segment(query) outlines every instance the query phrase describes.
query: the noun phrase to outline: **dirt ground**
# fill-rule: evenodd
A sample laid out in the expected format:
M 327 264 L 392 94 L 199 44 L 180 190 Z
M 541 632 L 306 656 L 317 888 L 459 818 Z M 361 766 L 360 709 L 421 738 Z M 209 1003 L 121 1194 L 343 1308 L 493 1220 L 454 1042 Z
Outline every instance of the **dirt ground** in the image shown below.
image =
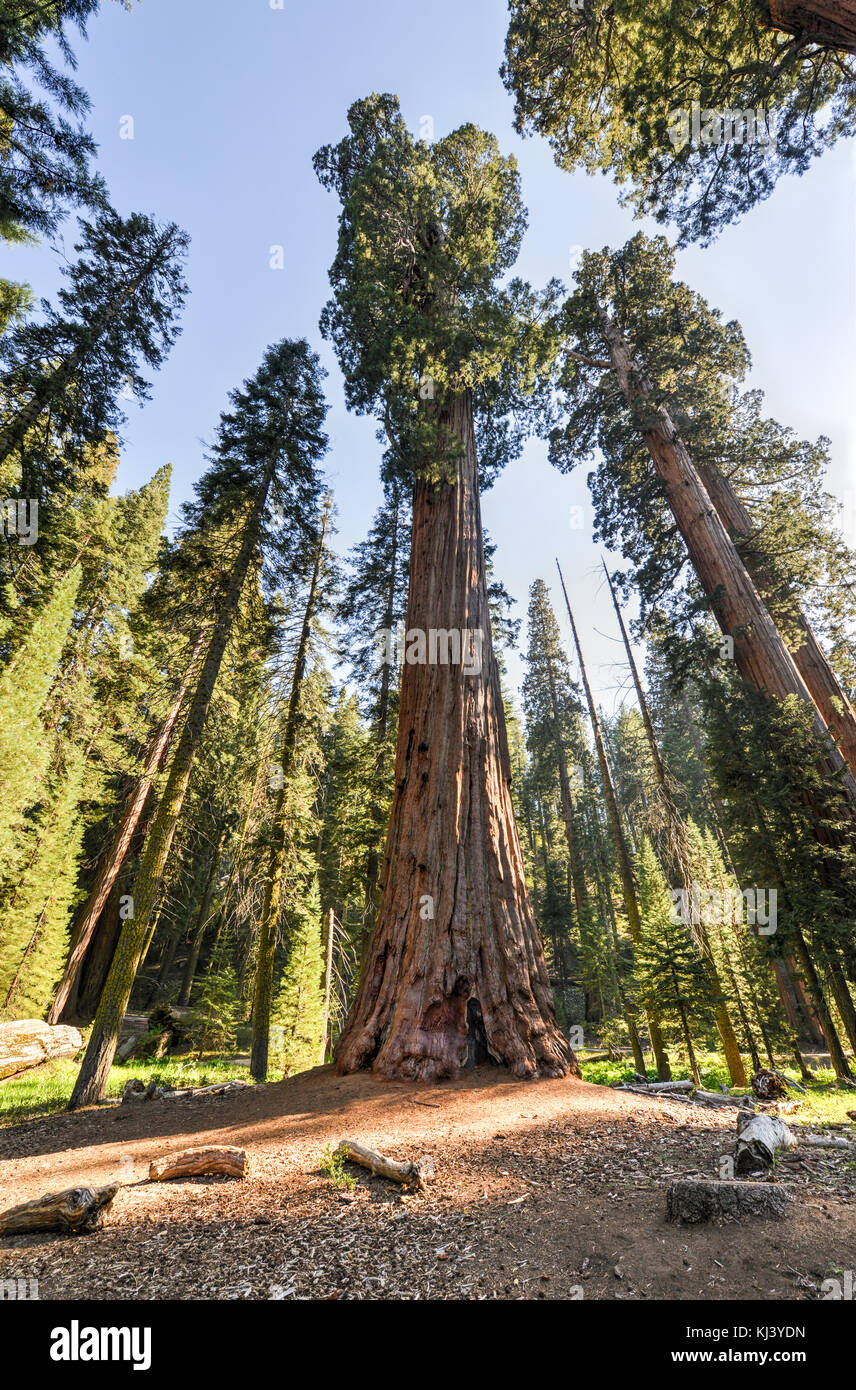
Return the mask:
M 325 1067 L 287 1081 L 223 1096 L 152 1100 L 41 1119 L 0 1131 L 0 1209 L 66 1187 L 143 1178 L 152 1157 L 198 1144 L 239 1144 L 250 1153 L 249 1176 L 242 1181 L 208 1178 L 126 1187 L 116 1197 L 101 1231 L 88 1236 L 29 1236 L 0 1240 L 0 1279 L 36 1278 L 41 1299 L 739 1299 L 798 1300 L 821 1298 L 821 1282 L 856 1266 L 856 1168 L 852 1159 L 818 1149 L 788 1169 L 787 1184 L 796 1197 L 785 1220 L 692 1227 L 665 1222 L 665 1189 L 673 1176 L 720 1177 L 720 1157 L 732 1153 L 736 1115 L 629 1095 L 575 1080 L 516 1083 L 489 1068 L 435 1088 L 378 1082 L 366 1074 L 341 1078 Z M 365 1172 L 354 1192 L 339 1190 L 319 1169 L 323 1151 L 346 1137 L 401 1159 L 432 1155 L 436 1174 L 427 1192 L 408 1196 Z

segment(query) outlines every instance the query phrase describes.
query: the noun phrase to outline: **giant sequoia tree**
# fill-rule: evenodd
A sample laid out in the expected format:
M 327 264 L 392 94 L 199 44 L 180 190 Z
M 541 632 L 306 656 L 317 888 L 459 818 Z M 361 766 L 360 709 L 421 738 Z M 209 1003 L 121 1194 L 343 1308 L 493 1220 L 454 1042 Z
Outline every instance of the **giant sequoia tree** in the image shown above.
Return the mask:
M 478 439 L 482 475 L 493 472 L 513 453 L 517 437 L 507 422 L 513 409 L 518 420 L 546 382 L 554 345 L 547 319 L 555 289 L 540 297 L 519 281 L 499 284 L 515 260 L 525 223 L 514 163 L 500 155 L 493 137 L 468 124 L 432 146 L 410 138 L 393 97 L 375 95 L 352 106 L 346 139 L 316 155 L 318 177 L 342 199 L 338 253 L 330 274 L 334 293 L 322 320 L 344 370 L 350 406 L 381 418 L 398 459 L 413 479 L 413 526 L 405 660 L 401 687 L 394 798 L 381 877 L 382 898 L 356 1001 L 336 1052 L 341 1071 L 371 1067 L 381 1075 L 430 1079 L 453 1075 L 470 1062 L 493 1059 L 519 1076 L 566 1075 L 574 1061 L 557 1027 L 543 951 L 526 889 L 510 794 L 510 769 L 499 677 L 493 649 L 479 498 Z
M 856 8 L 855 0 L 717 0 L 705 5 L 682 0 L 586 0 L 573 8 L 566 0 L 512 0 L 503 78 L 516 99 L 516 127 L 547 136 L 561 168 L 608 172 L 628 190 L 626 198 L 639 212 L 678 223 L 682 241 L 707 240 L 770 193 L 782 172 L 803 173 L 814 156 L 851 130 L 856 101 Z

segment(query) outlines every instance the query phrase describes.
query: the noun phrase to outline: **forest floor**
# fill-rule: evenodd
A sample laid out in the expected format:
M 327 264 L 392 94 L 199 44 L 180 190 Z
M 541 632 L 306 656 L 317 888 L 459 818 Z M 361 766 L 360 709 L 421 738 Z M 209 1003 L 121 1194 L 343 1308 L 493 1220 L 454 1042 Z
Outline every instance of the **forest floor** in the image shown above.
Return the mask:
M 577 1080 L 515 1083 L 489 1067 L 436 1087 L 380 1082 L 365 1074 L 339 1078 L 329 1066 L 280 1082 L 219 1096 L 141 1101 L 40 1118 L 0 1130 L 0 1209 L 66 1187 L 143 1178 L 153 1157 L 200 1144 L 240 1145 L 250 1154 L 249 1174 L 243 1181 L 207 1178 L 124 1187 L 107 1213 L 103 1229 L 89 1236 L 28 1236 L 0 1240 L 0 1279 L 36 1278 L 41 1299 L 395 1299 L 820 1299 L 822 1282 L 856 1266 L 856 1163 L 835 1150 L 802 1150 L 797 1164 L 780 1165 L 780 1175 L 797 1197 L 784 1220 L 688 1227 L 665 1223 L 665 1196 L 669 1180 L 681 1176 L 719 1177 L 721 1157 L 732 1153 L 736 1114 L 618 1092 Z M 426 1192 L 408 1195 L 362 1170 L 355 1188 L 339 1188 L 322 1169 L 324 1151 L 346 1137 L 400 1159 L 431 1155 L 436 1173 Z

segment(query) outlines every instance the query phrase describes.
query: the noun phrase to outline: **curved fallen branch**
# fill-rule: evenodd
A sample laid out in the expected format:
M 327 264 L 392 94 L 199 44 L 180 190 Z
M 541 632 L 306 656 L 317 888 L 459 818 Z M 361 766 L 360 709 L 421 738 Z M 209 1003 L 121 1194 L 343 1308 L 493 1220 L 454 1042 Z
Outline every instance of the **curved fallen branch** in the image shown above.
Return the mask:
M 337 1146 L 336 1155 L 365 1167 L 375 1174 L 395 1182 L 403 1186 L 410 1186 L 422 1189 L 427 1181 L 433 1176 L 433 1165 L 426 1159 L 402 1163 L 369 1149 L 354 1141 L 344 1140 Z

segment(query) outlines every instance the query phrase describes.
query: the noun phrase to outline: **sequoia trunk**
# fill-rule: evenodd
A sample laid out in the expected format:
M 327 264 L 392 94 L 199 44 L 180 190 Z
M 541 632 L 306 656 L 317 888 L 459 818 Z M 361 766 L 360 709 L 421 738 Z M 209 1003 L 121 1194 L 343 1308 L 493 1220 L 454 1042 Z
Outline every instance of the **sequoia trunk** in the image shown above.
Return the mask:
M 771 27 L 786 31 L 818 45 L 856 54 L 856 0 L 769 0 L 769 20 Z
M 825 737 L 828 731 L 807 688 L 756 589 L 666 409 L 650 402 L 650 387 L 634 361 L 628 343 L 616 322 L 604 316 L 604 331 L 617 381 L 629 405 L 645 401 L 647 408 L 642 433 L 653 463 L 664 485 L 665 494 L 695 572 L 723 634 L 733 637 L 735 662 L 745 680 L 758 691 L 781 701 L 794 694 L 810 706 L 818 732 Z M 829 740 L 824 771 L 840 775 L 852 799 L 856 802 L 856 786 L 837 747 Z
M 856 711 L 842 687 L 805 617 L 801 613 L 797 620 L 798 639 L 790 645 L 793 661 L 852 773 L 856 777 Z M 727 479 L 714 468 L 707 465 L 699 470 L 702 481 L 720 518 L 737 543 L 746 568 L 773 617 L 777 620 L 775 582 L 768 572 L 763 558 L 752 544 L 753 526 L 752 518 Z
M 431 1080 L 454 1076 L 465 1067 L 492 1060 L 520 1077 L 563 1076 L 579 1068 L 556 1023 L 547 968 L 525 881 L 510 792 L 511 773 L 498 671 L 492 648 L 478 488 L 472 400 L 468 393 L 454 397 L 439 413 L 439 426 L 461 444 L 453 481 L 415 483 L 406 658 L 402 677 L 393 805 L 385 848 L 381 905 L 352 1012 L 337 1048 L 337 1068 L 344 1073 L 368 1067 L 386 1077 Z M 459 655 L 451 633 L 462 643 Z

